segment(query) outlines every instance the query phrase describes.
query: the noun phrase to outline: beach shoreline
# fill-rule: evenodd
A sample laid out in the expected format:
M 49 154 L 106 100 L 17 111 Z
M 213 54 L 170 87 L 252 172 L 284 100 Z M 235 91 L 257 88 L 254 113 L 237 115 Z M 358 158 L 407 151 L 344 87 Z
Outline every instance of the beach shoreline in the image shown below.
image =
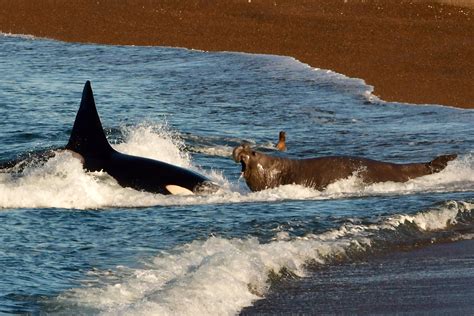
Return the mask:
M 242 310 L 240 315 L 267 315 L 282 314 L 315 315 L 338 314 L 409 314 L 452 315 L 472 314 L 474 294 L 472 268 L 474 241 L 471 239 L 433 244 L 403 251 L 398 250 L 356 262 L 347 262 L 309 270 L 304 278 L 287 278 L 277 282 L 263 299 Z
M 31 1 L 25 0 L 0 0 L 0 32 L 6 33 L 31 35 L 65 41 L 104 44 L 182 47 L 207 51 L 232 51 L 290 56 L 315 68 L 328 69 L 348 76 L 365 80 L 367 84 L 374 86 L 374 94 L 384 100 L 420 104 L 435 104 L 474 109 L 474 90 L 471 85 L 474 74 L 474 36 L 473 9 L 468 6 L 455 6 L 442 3 L 415 1 L 308 0 L 299 2 L 288 0 L 243 0 L 221 1 L 210 3 L 203 0 L 158 1 L 149 0 L 125 1 L 120 2 L 108 0 L 95 1 L 83 0 L 74 1 L 54 0 Z

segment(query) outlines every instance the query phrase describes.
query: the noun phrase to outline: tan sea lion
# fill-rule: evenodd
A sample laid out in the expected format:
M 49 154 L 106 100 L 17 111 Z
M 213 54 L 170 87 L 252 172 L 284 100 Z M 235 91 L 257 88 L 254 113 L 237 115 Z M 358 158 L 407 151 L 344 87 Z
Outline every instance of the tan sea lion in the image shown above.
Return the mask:
M 458 155 L 442 155 L 429 162 L 400 164 L 378 161 L 359 157 L 341 156 L 334 156 L 305 159 L 292 159 L 275 157 L 254 151 L 250 146 L 243 144 L 233 149 L 233 159 L 242 165 L 242 172 L 247 184 L 252 191 L 258 191 L 287 184 L 297 184 L 321 190 L 337 180 L 347 178 L 356 172 L 367 184 L 387 181 L 404 182 L 414 178 L 438 172 L 444 169 L 449 161 L 455 159 Z
M 280 131 L 279 134 L 279 140 L 275 147 L 280 151 L 285 151 L 287 150 L 286 143 L 286 135 L 285 131 Z

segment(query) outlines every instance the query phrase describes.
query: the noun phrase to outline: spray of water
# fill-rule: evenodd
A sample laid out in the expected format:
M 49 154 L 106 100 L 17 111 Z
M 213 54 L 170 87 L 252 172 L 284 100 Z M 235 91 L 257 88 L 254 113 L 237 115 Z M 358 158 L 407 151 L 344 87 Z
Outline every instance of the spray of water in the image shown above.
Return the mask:
M 7 170 L 0 172 L 0 208 L 73 208 L 80 209 L 116 207 L 140 207 L 158 205 L 205 204 L 220 203 L 236 203 L 258 201 L 273 201 L 289 199 L 328 199 L 374 195 L 410 194 L 422 192 L 473 191 L 474 187 L 474 155 L 470 154 L 463 156 L 448 164 L 447 168 L 439 173 L 422 177 L 403 183 L 388 182 L 364 185 L 356 174 L 348 178 L 335 182 L 322 191 L 315 190 L 296 185 L 288 185 L 255 193 L 250 192 L 242 182 L 231 182 L 218 170 L 204 171 L 194 164 L 191 155 L 184 150 L 185 143 L 178 133 L 172 130 L 166 125 L 141 124 L 137 126 L 124 128 L 125 141 L 113 146 L 118 150 L 125 153 L 156 159 L 203 173 L 221 186 L 222 190 L 215 194 L 207 196 L 182 197 L 154 194 L 121 187 L 113 178 L 102 172 L 85 172 L 79 160 L 67 152 L 59 152 L 42 166 L 35 165 L 27 166 L 20 176 Z
M 71 290 L 60 295 L 55 303 L 66 306 L 75 306 L 80 310 L 91 310 L 105 314 L 162 315 L 233 315 L 263 296 L 270 286 L 270 274 L 279 274 L 283 269 L 299 276 L 304 275 L 307 262 L 323 265 L 336 260 L 348 260 L 352 257 L 395 244 L 406 239 L 403 234 L 408 230 L 411 238 L 417 235 L 423 236 L 455 225 L 463 218 L 472 218 L 473 203 L 451 201 L 441 206 L 411 215 L 396 215 L 370 225 L 346 224 L 337 229 L 331 230 L 321 234 L 309 234 L 303 237 L 290 238 L 281 232 L 277 233 L 275 239 L 268 243 L 260 243 L 256 238 L 238 239 L 228 239 L 217 237 L 211 237 L 206 240 L 194 241 L 159 254 L 141 268 L 120 267 L 115 271 L 101 274 L 95 271 L 93 277 L 101 280 L 83 288 Z

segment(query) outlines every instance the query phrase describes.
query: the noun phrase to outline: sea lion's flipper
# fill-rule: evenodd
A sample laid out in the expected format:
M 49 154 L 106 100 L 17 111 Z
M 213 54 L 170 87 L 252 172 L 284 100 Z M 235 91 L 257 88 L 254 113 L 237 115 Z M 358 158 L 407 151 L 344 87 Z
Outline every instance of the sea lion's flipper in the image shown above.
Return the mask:
M 457 158 L 457 154 L 453 154 L 449 155 L 445 155 L 439 156 L 437 157 L 427 164 L 430 169 L 432 173 L 440 172 L 442 170 L 446 167 L 448 162 L 453 160 Z
M 66 148 L 75 152 L 83 156 L 87 156 L 102 157 L 111 153 L 114 151 L 107 140 L 97 111 L 91 86 L 90 81 L 86 81 L 82 96 L 80 107 L 77 113 L 72 132 Z

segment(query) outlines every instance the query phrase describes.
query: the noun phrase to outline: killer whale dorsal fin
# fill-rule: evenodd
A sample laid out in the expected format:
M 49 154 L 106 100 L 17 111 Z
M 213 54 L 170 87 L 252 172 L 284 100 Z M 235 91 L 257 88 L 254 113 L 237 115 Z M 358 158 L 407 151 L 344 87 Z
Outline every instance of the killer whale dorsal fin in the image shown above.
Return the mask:
M 97 111 L 91 86 L 90 81 L 87 81 L 84 87 L 81 102 L 73 127 L 68 144 L 66 145 L 66 149 L 68 149 L 78 153 L 84 156 L 102 156 L 110 153 L 114 151 L 107 140 Z

